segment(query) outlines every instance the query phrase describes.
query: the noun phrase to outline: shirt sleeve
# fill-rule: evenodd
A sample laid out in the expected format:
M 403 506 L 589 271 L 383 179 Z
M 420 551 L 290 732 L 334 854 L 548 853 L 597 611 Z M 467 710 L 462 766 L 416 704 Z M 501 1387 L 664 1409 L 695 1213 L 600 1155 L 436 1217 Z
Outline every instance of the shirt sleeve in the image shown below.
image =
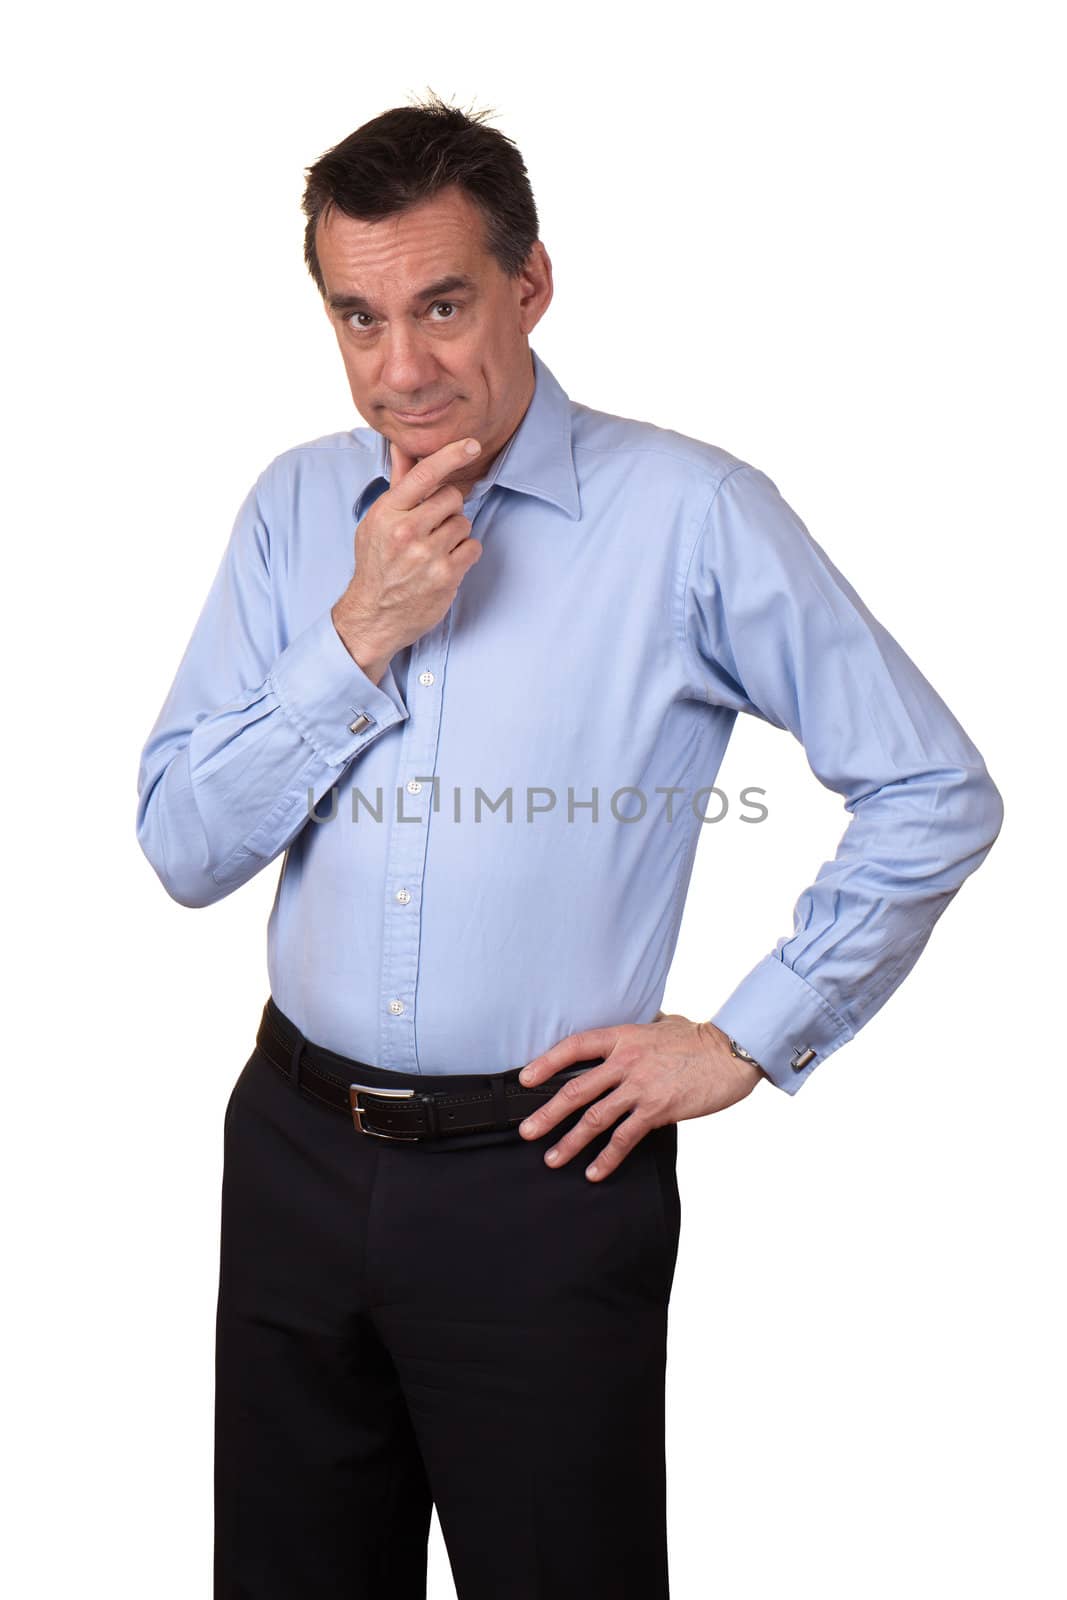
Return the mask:
M 349 763 L 408 713 L 390 666 L 376 685 L 349 655 L 327 608 L 293 639 L 285 639 L 271 582 L 270 467 L 250 490 L 239 510 L 218 569 L 169 692 L 140 756 L 136 829 L 140 845 L 170 895 L 184 906 L 205 906 L 232 892 L 275 858 L 310 820 L 310 811 Z
M 1004 813 L 1001 797 L 978 750 L 936 692 L 824 553 L 767 475 L 746 463 L 728 471 L 712 499 L 691 556 L 684 597 L 685 645 L 708 704 L 754 715 L 796 736 L 818 781 L 843 797 L 849 820 L 833 860 L 825 863 L 794 905 L 793 931 L 760 960 L 710 1019 L 756 1058 L 776 1087 L 793 1094 L 825 1058 L 847 1041 L 879 1010 L 915 964 L 938 919 L 969 874 L 980 865 L 998 835 Z

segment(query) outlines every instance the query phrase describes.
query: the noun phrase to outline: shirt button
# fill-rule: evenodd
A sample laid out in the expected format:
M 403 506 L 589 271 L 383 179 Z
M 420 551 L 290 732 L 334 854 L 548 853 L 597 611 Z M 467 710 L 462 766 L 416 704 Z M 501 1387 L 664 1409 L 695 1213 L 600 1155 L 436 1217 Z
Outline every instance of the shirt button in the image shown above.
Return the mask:
M 397 901 L 403 904 L 409 903 L 411 896 L 410 892 L 405 888 L 401 888 L 396 891 L 395 897 Z
M 432 685 L 435 680 L 435 675 L 431 670 L 426 670 L 419 674 L 419 683 L 426 686 Z
M 421 792 L 423 785 L 418 779 L 414 779 L 409 780 L 406 786 L 409 792 L 413 794 L 417 794 Z
M 402 1000 L 398 999 L 394 999 L 389 1002 L 388 1010 L 393 1014 L 398 1015 L 404 1011 L 404 1004 Z

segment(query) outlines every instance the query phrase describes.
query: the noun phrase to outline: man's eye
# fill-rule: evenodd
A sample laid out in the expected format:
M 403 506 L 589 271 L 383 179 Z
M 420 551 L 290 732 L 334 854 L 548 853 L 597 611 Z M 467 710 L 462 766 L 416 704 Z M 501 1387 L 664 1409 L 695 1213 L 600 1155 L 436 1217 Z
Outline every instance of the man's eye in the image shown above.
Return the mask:
M 349 326 L 353 327 L 356 331 L 368 331 L 368 323 L 373 323 L 375 319 L 371 313 L 353 312 L 348 319 Z M 444 306 L 452 313 L 456 313 L 459 308 L 455 302 L 438 301 L 434 303 L 431 309 L 436 310 Z M 442 319 L 436 320 L 455 320 L 455 315 L 450 315 Z

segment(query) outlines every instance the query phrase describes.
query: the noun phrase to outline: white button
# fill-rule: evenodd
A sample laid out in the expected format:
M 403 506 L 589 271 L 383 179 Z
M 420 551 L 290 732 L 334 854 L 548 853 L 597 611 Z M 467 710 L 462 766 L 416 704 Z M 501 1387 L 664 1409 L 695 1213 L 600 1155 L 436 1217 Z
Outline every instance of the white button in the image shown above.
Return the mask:
M 394 999 L 389 1002 L 388 1008 L 391 1013 L 398 1015 L 404 1011 L 404 1004 L 402 1000 Z
M 422 789 L 422 783 L 418 780 L 413 778 L 409 780 L 406 786 L 409 792 L 416 794 L 420 793 Z
M 435 680 L 435 676 L 432 671 L 426 670 L 419 674 L 419 683 L 426 686 L 432 685 Z
M 409 891 L 405 888 L 401 888 L 396 891 L 395 897 L 397 901 L 403 904 L 409 903 L 411 896 Z
M 371 718 L 364 714 L 360 714 L 349 726 L 349 731 L 354 734 L 362 732 L 365 728 L 371 725 Z

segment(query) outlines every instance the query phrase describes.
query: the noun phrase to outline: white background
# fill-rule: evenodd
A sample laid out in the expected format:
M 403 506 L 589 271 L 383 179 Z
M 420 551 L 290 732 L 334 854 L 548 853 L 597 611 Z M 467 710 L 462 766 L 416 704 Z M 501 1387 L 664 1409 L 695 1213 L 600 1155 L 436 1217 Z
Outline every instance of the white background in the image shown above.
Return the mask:
M 555 274 L 556 298 L 531 341 L 574 400 L 713 441 L 767 471 L 825 549 L 945 698 L 983 753 L 1007 803 L 1001 840 L 940 921 L 917 968 L 882 1012 L 791 1098 L 767 1084 L 727 1112 L 681 1125 L 682 1242 L 671 1310 L 668 1449 L 672 1593 L 677 1600 L 1062 1595 L 1062 1213 L 1063 1025 L 1056 961 L 1061 865 L 1062 293 L 1062 57 L 1054 48 L 1051 7 L 928 4 L 562 8 L 402 6 L 54 6 L 15 26 L 5 85 L 6 663 L 8 997 L 4 1025 L 8 1451 L 19 1477 L 7 1592 L 187 1600 L 210 1593 L 212 1383 L 222 1111 L 266 999 L 265 930 L 279 863 L 217 906 L 193 912 L 169 901 L 134 841 L 136 765 L 248 486 L 290 444 L 360 423 L 302 254 L 302 168 L 364 121 L 431 88 L 464 105 L 487 106 L 526 157 Z M 701 845 L 664 1008 L 704 1018 L 791 925 L 791 907 L 848 821 L 789 736 L 743 718 L 719 781 L 764 783 L 776 807 L 765 827 L 709 826 Z M 436 1519 L 431 1542 L 430 1600 L 454 1595 Z

